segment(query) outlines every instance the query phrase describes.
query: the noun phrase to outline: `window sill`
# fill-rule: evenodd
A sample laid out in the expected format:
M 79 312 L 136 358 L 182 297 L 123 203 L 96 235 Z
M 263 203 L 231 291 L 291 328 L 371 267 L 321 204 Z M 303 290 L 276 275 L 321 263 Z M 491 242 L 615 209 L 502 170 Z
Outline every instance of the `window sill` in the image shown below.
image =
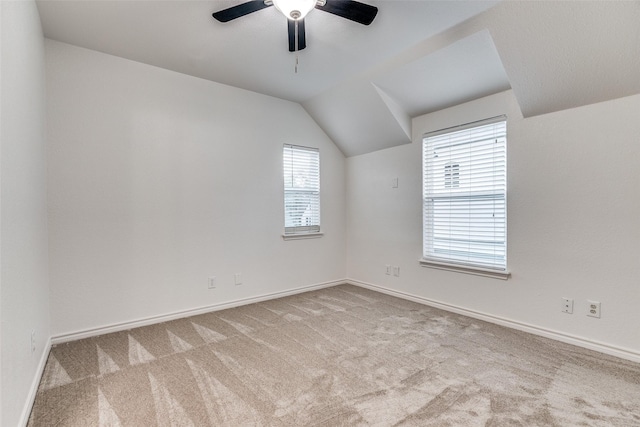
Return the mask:
M 323 236 L 325 234 L 322 232 L 314 232 L 316 233 L 312 233 L 290 234 L 283 234 L 282 236 L 283 240 L 295 240 L 308 239 L 319 238 Z
M 426 259 L 419 259 L 421 266 L 425 267 L 457 272 L 468 274 L 476 275 L 504 280 L 510 279 L 511 274 L 509 271 L 505 271 L 486 269 L 481 268 L 455 264 L 444 263 Z

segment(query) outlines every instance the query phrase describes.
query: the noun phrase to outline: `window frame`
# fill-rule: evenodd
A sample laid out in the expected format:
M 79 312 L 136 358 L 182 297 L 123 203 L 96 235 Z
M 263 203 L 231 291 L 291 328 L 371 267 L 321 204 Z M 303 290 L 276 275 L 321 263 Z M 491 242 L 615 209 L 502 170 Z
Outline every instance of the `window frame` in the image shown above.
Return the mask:
M 321 206 L 320 183 L 320 152 L 319 148 L 290 144 L 284 144 L 282 153 L 283 189 L 284 229 L 282 236 L 284 240 L 290 240 L 314 238 L 320 237 L 324 234 L 321 230 Z M 312 224 L 298 225 L 290 225 L 292 209 L 289 206 L 290 197 L 299 198 L 301 197 L 310 199 L 309 203 L 310 215 L 307 219 L 312 221 Z M 307 183 L 302 187 L 296 187 L 293 185 L 295 169 L 302 167 L 306 161 L 310 161 L 309 166 L 315 170 L 306 171 L 309 177 L 311 187 L 307 187 Z M 288 168 L 290 169 L 291 177 L 289 186 L 287 181 Z M 303 161 L 301 157 L 308 156 L 311 152 L 311 157 Z M 305 171 L 301 170 L 299 171 L 305 174 Z
M 423 134 L 422 148 L 423 198 L 423 244 L 422 257 L 419 261 L 421 266 L 502 279 L 507 280 L 510 276 L 507 265 L 507 121 L 505 114 L 487 119 Z M 484 189 L 477 183 L 478 179 L 469 173 L 465 190 L 460 187 L 460 195 L 456 192 L 463 179 L 463 167 L 459 159 L 450 157 L 446 160 L 430 161 L 426 150 L 437 149 L 432 144 L 445 140 L 449 136 L 454 137 L 462 135 L 460 132 L 497 124 L 504 126 L 504 133 L 497 134 L 500 139 L 504 139 L 500 158 L 495 161 L 492 157 L 491 182 L 492 190 Z M 479 261 L 482 255 L 470 247 L 476 243 L 471 238 L 473 233 L 480 233 L 472 228 L 482 229 L 480 218 L 473 220 L 468 216 L 465 223 L 469 233 L 459 239 L 468 246 L 468 251 L 449 249 L 448 256 L 445 249 L 438 252 L 436 234 L 444 235 L 446 240 L 452 241 L 453 231 L 435 231 L 439 221 L 451 224 L 455 211 L 438 219 L 435 216 L 438 209 L 435 203 L 440 202 L 449 203 L 449 210 L 457 208 L 455 204 L 466 199 L 466 212 L 479 212 L 478 208 L 471 207 L 475 203 L 482 203 L 481 200 L 489 200 L 495 209 L 496 202 L 500 208 L 491 215 L 495 218 L 495 213 L 504 214 L 503 224 L 497 233 L 504 234 L 503 245 L 482 243 L 488 248 L 499 248 L 499 255 L 503 250 L 503 258 L 494 254 L 496 260 L 504 259 L 503 264 L 494 265 L 491 261 Z M 484 142 L 466 139 L 456 139 L 458 145 L 470 144 L 469 153 Z M 434 166 L 442 167 L 442 176 L 438 186 L 434 188 L 437 175 L 433 170 L 428 168 Z M 495 179 L 496 171 L 503 172 L 503 178 L 499 180 Z M 440 145 L 440 149 L 446 152 L 454 146 Z M 493 224 L 500 225 L 502 216 L 498 215 Z M 475 167 L 470 162 L 468 168 Z

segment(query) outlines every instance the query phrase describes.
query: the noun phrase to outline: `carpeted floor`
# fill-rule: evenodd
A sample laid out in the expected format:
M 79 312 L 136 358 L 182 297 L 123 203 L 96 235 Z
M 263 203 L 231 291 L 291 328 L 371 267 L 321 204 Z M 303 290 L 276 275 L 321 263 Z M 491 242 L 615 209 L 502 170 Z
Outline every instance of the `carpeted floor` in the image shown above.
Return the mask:
M 349 285 L 341 286 L 58 345 L 51 351 L 28 426 L 341 426 L 346 425 L 415 426 L 640 426 L 640 365 Z

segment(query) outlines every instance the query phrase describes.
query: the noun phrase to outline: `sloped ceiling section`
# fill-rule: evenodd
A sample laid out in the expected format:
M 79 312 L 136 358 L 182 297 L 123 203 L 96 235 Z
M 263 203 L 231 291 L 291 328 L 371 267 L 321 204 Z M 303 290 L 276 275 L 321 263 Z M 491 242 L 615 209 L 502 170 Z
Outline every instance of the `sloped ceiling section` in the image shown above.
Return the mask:
M 406 113 L 405 108 L 403 107 L 390 95 L 374 83 L 372 83 L 378 94 L 385 103 L 387 107 L 405 133 L 410 139 L 411 135 L 412 129 L 411 119 L 410 115 Z
M 407 119 L 512 88 L 524 117 L 530 117 L 640 93 L 640 2 L 511 2 L 507 1 L 407 49 L 395 57 L 343 82 L 302 103 L 307 110 L 348 157 L 411 142 L 403 125 Z M 372 85 L 381 100 L 374 99 Z M 386 111 L 380 107 L 388 104 Z
M 537 2 L 505 2 L 481 18 L 492 34 L 524 117 L 529 117 L 640 93 L 640 1 Z
M 314 98 L 310 101 L 303 103 L 305 109 L 341 150 L 345 156 L 353 156 L 407 143 L 410 139 L 402 125 L 395 117 L 384 100 L 369 80 L 363 79 L 347 85 L 343 85 Z M 405 115 L 404 111 L 400 113 Z
M 394 99 L 399 100 L 409 117 L 414 117 L 509 89 L 509 81 L 491 37 L 486 29 L 455 42 L 450 45 L 396 69 L 389 73 L 374 79 L 374 83 Z
M 303 104 L 310 114 L 348 157 L 411 142 L 410 118 L 506 90 L 511 87 L 488 30 L 483 30 L 459 40 L 405 64 L 381 69 L 363 77 L 361 81 L 352 81 L 334 88 Z

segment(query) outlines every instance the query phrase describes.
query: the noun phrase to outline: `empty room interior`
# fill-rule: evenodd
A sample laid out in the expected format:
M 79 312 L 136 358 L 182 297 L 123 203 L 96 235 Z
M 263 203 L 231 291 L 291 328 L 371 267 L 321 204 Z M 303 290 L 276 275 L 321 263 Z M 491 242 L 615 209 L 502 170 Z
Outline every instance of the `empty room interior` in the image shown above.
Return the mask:
M 0 173 L 0 425 L 5 426 L 372 425 L 381 426 L 542 425 L 640 426 L 640 1 L 418 1 L 362 0 L 186 1 L 1 0 Z

